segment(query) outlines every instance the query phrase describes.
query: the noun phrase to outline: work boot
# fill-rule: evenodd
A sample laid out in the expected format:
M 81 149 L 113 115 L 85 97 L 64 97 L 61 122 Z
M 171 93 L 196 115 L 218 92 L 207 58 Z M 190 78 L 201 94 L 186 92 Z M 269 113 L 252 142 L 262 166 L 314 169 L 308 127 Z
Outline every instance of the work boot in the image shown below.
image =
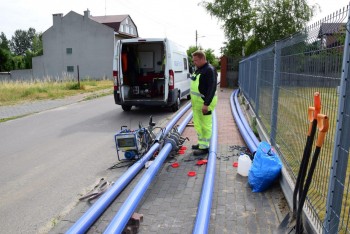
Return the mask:
M 195 144 L 197 145 L 192 145 L 192 149 L 199 149 L 199 144 Z
M 197 149 L 193 151 L 193 154 L 196 156 L 198 156 L 206 154 L 209 152 L 209 149 Z

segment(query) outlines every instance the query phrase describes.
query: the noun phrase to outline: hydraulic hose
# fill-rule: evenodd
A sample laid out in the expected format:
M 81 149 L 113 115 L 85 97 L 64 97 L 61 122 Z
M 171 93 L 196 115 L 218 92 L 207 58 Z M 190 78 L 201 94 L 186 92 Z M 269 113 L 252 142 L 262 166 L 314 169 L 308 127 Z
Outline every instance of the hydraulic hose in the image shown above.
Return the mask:
M 69 234 L 81 233 L 85 233 L 91 226 L 101 215 L 120 193 L 129 183 L 137 174 L 144 166 L 147 161 L 151 158 L 160 145 L 157 141 L 150 149 L 139 161 L 135 163 L 115 182 L 113 186 L 102 195 L 84 214 L 66 233 Z M 160 132 L 156 139 L 160 138 L 159 134 L 167 134 L 172 128 L 179 119 L 190 109 L 192 103 L 189 103 L 169 122 L 165 128 L 164 133 Z
M 122 232 L 138 205 L 147 189 L 151 183 L 166 158 L 172 149 L 172 143 L 166 143 L 156 158 L 139 181 L 124 203 L 122 205 L 117 213 L 104 232 L 105 234 L 114 233 L 122 233 Z M 181 134 L 185 128 L 185 127 L 192 117 L 192 111 L 185 119 L 181 124 L 178 129 L 179 133 Z
M 202 189 L 201 197 L 197 214 L 195 225 L 193 230 L 193 234 L 197 234 L 208 233 L 210 218 L 210 214 L 215 181 L 215 172 L 217 152 L 217 120 L 216 113 L 214 110 L 213 115 L 212 135 L 210 143 L 210 149 L 207 166 L 205 175 L 204 182 Z
M 231 105 L 231 110 L 233 115 L 235 119 L 239 130 L 250 151 L 252 153 L 256 151 L 257 147 L 251 137 L 248 133 L 242 122 L 240 117 L 236 108 L 237 102 L 235 106 L 233 95 L 237 94 L 238 90 L 235 90 L 232 94 L 230 99 Z
M 237 112 L 240 117 L 241 121 L 247 132 L 253 141 L 253 142 L 257 148 L 260 142 L 259 141 L 252 130 L 251 129 L 247 121 L 246 120 L 239 104 L 238 97 L 238 92 L 239 92 L 238 90 L 234 96 L 234 101 L 236 106 Z

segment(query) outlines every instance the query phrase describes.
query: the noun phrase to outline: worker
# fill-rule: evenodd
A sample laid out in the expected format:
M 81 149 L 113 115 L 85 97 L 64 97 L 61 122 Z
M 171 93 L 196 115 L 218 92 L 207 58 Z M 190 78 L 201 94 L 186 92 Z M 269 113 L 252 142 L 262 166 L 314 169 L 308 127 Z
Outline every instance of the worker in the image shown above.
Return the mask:
M 198 139 L 198 144 L 192 146 L 193 154 L 197 156 L 206 154 L 209 152 L 210 140 L 212 133 L 212 114 L 217 103 L 217 97 L 216 93 L 217 83 L 217 73 L 214 67 L 206 61 L 206 57 L 204 51 L 197 51 L 192 54 L 193 62 L 197 69 L 192 76 L 191 87 L 191 93 L 190 91 L 192 106 L 194 127 L 197 133 Z

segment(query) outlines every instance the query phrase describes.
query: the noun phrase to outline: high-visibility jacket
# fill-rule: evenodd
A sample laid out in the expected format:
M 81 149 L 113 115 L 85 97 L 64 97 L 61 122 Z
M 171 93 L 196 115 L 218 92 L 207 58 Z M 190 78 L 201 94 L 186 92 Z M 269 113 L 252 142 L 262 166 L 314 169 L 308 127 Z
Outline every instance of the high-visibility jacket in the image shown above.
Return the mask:
M 215 94 L 210 103 L 208 107 L 209 114 L 203 116 L 202 108 L 206 99 L 205 95 L 200 93 L 199 88 L 201 76 L 203 74 L 199 73 L 198 74 L 194 73 L 192 77 L 191 85 L 191 89 L 190 93 L 193 113 L 193 118 L 194 126 L 198 136 L 198 143 L 200 149 L 208 149 L 209 147 L 210 140 L 212 133 L 212 116 L 211 114 L 215 107 L 217 103 L 217 95 Z M 207 79 L 213 79 L 213 82 L 216 82 L 214 77 L 201 77 Z

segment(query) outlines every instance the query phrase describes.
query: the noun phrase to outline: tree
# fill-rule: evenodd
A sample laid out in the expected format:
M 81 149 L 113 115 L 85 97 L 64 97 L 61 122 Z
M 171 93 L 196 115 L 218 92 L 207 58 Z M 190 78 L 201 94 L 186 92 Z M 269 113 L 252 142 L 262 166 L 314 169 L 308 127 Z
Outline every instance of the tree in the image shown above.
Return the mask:
M 32 67 L 32 58 L 35 57 L 35 54 L 32 52 L 28 50 L 27 49 L 25 56 L 23 56 L 24 68 L 27 69 L 31 69 Z
M 213 16 L 224 22 L 223 26 L 228 42 L 223 50 L 227 55 L 236 56 L 240 54 L 244 56 L 254 52 L 272 43 L 277 40 L 282 39 L 295 33 L 302 29 L 311 18 L 314 11 L 314 6 L 309 7 L 306 0 L 219 0 L 215 0 L 212 2 L 201 2 L 206 10 Z
M 230 42 L 233 41 L 239 45 L 235 47 L 235 51 L 231 51 L 235 54 L 242 54 L 244 57 L 244 51 L 243 49 L 248 36 L 252 29 L 252 23 L 256 13 L 254 8 L 249 0 L 214 0 L 213 2 L 209 2 L 203 1 L 202 3 L 205 8 L 211 15 L 216 17 L 224 22 L 223 27 L 226 36 Z
M 42 33 L 36 33 L 36 29 L 30 27 L 28 31 L 22 30 L 16 30 L 14 35 L 11 40 L 10 45 L 11 50 L 14 55 L 11 55 L 11 69 L 28 69 L 32 68 L 32 58 L 39 55 L 43 55 Z
M 218 69 L 219 67 L 219 62 L 217 58 L 215 57 L 214 50 L 209 48 L 210 49 L 208 49 L 204 51 L 206 56 L 207 61 L 216 68 Z
M 1 31 L 0 38 L 0 71 L 8 71 L 16 69 L 28 69 L 32 68 L 32 58 L 39 55 L 43 55 L 42 33 L 36 33 L 36 29 L 30 27 L 28 31 L 20 30 L 16 30 L 14 35 L 11 41 L 7 40 L 6 35 Z
M 33 49 L 32 46 L 33 38 L 35 37 L 36 33 L 35 29 L 30 27 L 28 31 L 22 30 L 16 30 L 14 36 L 13 35 L 10 44 L 12 52 L 16 55 L 20 55 L 24 56 L 27 50 L 33 51 L 31 50 Z
M 200 50 L 204 51 L 204 52 L 206 56 L 207 61 L 214 66 L 214 67 L 219 68 L 219 62 L 217 58 L 215 57 L 214 50 L 209 48 L 210 49 L 203 50 L 203 48 L 202 47 L 190 46 L 188 50 L 187 51 L 188 60 L 190 65 L 191 66 L 193 67 L 194 65 L 192 59 L 192 55 L 195 51 Z
M 3 32 L 1 32 L 0 39 L 0 48 L 8 51 L 10 50 L 9 47 L 9 42 L 6 36 Z
M 11 56 L 10 51 L 2 48 L 0 48 L 0 72 L 9 71 L 10 71 L 12 67 L 11 64 Z
M 31 50 L 34 54 L 34 56 L 44 55 L 43 54 L 43 50 L 42 37 L 42 33 L 38 33 L 40 34 L 35 34 L 32 40 L 32 43 Z
M 242 44 L 239 38 L 234 38 L 236 39 L 232 39 L 227 42 L 224 43 L 225 45 L 222 51 L 223 53 L 223 54 L 232 56 L 237 57 L 241 57 L 242 55 Z
M 313 8 L 308 6 L 307 2 L 304 0 L 277 0 L 271 1 L 262 1 L 258 4 L 257 9 L 257 19 L 254 23 L 254 31 L 255 41 L 259 40 L 258 44 L 260 48 L 262 48 L 272 44 L 276 41 L 292 35 L 303 29 L 308 21 L 310 20 L 313 14 Z
M 26 50 L 25 55 L 23 56 L 24 66 L 25 64 L 25 69 L 31 69 L 32 67 L 32 58 L 43 54 L 42 36 L 41 32 L 40 34 L 35 34 L 32 40 L 31 50 Z
M 9 71 L 11 70 L 11 53 L 9 49 L 9 42 L 7 39 L 6 35 L 2 32 L 1 31 L 0 38 L 0 72 Z

